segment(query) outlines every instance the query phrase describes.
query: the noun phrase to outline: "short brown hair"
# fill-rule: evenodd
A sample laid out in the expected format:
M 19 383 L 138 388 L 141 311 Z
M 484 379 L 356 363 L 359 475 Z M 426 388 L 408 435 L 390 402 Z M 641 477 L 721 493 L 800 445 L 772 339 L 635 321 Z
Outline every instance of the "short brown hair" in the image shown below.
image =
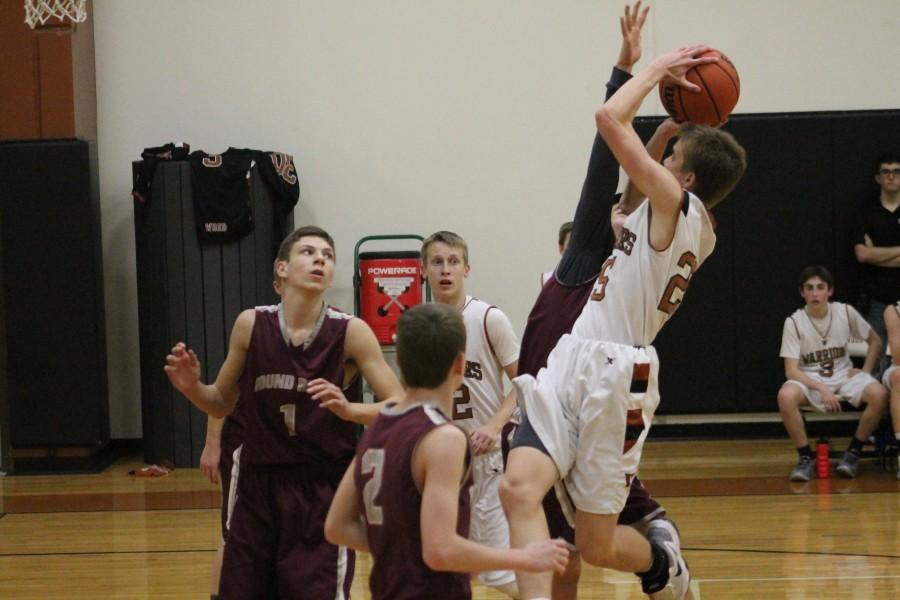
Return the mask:
M 834 288 L 834 281 L 831 272 L 825 267 L 821 265 L 810 265 L 802 270 L 799 278 L 798 287 L 802 293 L 805 284 L 810 280 L 814 278 L 819 278 L 828 285 L 829 290 Z
M 309 225 L 298 228 L 286 236 L 280 245 L 276 261 L 290 261 L 290 253 L 295 243 L 303 237 L 318 237 L 324 240 L 328 243 L 332 250 L 336 255 L 334 239 L 324 230 L 316 226 Z
M 681 128 L 679 136 L 683 158 L 683 171 L 694 173 L 696 183 L 691 191 L 702 200 L 707 207 L 711 208 L 720 202 L 731 192 L 746 171 L 746 153 L 744 149 L 730 133 L 708 126 L 685 123 Z
M 420 304 L 404 313 L 398 319 L 396 342 L 397 362 L 406 386 L 413 388 L 433 389 L 440 386 L 447 378 L 454 360 L 465 351 L 466 339 L 466 330 L 461 316 L 458 310 L 439 303 Z
M 567 236 L 573 231 L 574 223 L 573 221 L 567 221 L 562 224 L 559 229 L 558 236 L 558 245 L 563 246 Z
M 468 249 L 467 244 L 463 238 L 454 232 L 442 230 L 434 233 L 427 237 L 423 243 L 421 253 L 423 262 L 427 262 L 427 252 L 429 247 L 436 242 L 442 242 L 452 247 L 461 248 L 463 251 L 463 258 L 464 264 L 468 265 Z

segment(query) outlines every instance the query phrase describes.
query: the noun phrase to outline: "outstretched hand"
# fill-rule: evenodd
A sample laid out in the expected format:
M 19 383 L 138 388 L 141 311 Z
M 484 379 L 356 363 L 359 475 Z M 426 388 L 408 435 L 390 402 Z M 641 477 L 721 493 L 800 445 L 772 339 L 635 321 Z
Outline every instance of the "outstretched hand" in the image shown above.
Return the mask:
M 627 72 L 631 72 L 632 66 L 638 62 L 642 54 L 642 47 L 641 32 L 650 7 L 648 6 L 641 9 L 642 0 L 638 0 L 632 8 L 626 5 L 624 14 L 620 19 L 620 28 L 622 35 L 622 42 L 616 66 Z
M 178 342 L 172 349 L 170 354 L 166 358 L 166 364 L 164 370 L 173 386 L 185 395 L 199 382 L 200 374 L 200 369 L 199 360 L 193 350 L 188 349 L 183 342 Z
M 683 47 L 658 57 L 653 63 L 652 67 L 663 72 L 663 79 L 671 81 L 692 92 L 700 92 L 700 87 L 688 81 L 686 77 L 687 71 L 696 66 L 718 62 L 718 56 L 701 56 L 711 48 L 703 43 Z
M 355 410 L 354 404 L 347 400 L 340 387 L 323 378 L 318 378 L 311 381 L 307 384 L 306 390 L 312 399 L 319 402 L 319 407 L 327 409 L 343 420 L 350 421 L 354 420 Z
M 526 556 L 526 564 L 523 570 L 531 572 L 539 572 L 554 571 L 560 574 L 564 573 L 568 562 L 570 553 L 567 545 L 564 540 L 558 538 L 530 543 L 522 549 Z

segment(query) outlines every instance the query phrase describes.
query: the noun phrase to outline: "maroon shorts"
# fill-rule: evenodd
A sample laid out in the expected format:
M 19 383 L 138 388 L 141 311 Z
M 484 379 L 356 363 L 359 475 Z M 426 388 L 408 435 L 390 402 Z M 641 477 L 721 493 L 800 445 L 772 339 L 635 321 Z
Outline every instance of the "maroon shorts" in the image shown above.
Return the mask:
M 243 441 L 243 427 L 227 417 L 222 426 L 220 445 L 221 450 L 219 463 L 220 481 L 222 492 L 222 505 L 220 513 L 222 539 L 226 540 L 227 534 L 228 512 L 229 500 L 231 496 L 231 486 L 234 463 L 234 453 Z
M 319 478 L 311 476 L 304 466 L 274 467 L 243 465 L 237 488 L 238 499 L 233 509 L 223 563 L 219 597 L 224 600 L 261 600 L 265 599 L 334 600 L 340 589 L 348 599 L 354 570 L 354 555 L 352 551 L 332 545 L 324 539 L 324 522 L 338 482 L 336 477 Z

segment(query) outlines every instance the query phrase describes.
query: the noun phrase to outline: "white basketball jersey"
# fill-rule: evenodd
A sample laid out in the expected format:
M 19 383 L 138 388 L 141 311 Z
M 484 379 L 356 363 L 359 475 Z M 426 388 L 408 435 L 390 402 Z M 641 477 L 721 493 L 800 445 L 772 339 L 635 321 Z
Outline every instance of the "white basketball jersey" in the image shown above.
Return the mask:
M 496 413 L 504 397 L 502 377 L 504 373 L 500 358 L 507 358 L 506 365 L 516 359 L 518 352 L 518 342 L 513 338 L 514 354 L 512 358 L 502 355 L 511 353 L 509 340 L 492 340 L 487 334 L 487 319 L 489 311 L 499 311 L 499 309 L 483 301 L 467 296 L 462 313 L 467 335 L 465 354 L 466 360 L 464 382 L 454 396 L 453 420 L 469 434 L 485 423 Z M 497 348 L 502 344 L 503 350 Z
M 610 257 L 605 261 L 591 295 L 572 329 L 572 334 L 583 339 L 594 339 L 628 345 L 650 345 L 659 331 L 680 304 L 694 272 L 712 252 L 716 238 L 710 218 L 704 205 L 695 195 L 685 192 L 684 202 L 680 211 L 672 241 L 667 249 L 657 251 L 652 247 L 649 239 L 651 211 L 650 203 L 646 200 L 627 218 Z
M 829 306 L 829 314 L 823 319 L 814 321 L 802 307 L 785 320 L 780 357 L 797 359 L 799 369 L 812 378 L 823 383 L 839 385 L 848 378 L 850 370 L 853 366 L 847 350 L 848 345 L 852 340 L 867 339 L 870 327 L 854 308 L 839 302 L 831 302 Z

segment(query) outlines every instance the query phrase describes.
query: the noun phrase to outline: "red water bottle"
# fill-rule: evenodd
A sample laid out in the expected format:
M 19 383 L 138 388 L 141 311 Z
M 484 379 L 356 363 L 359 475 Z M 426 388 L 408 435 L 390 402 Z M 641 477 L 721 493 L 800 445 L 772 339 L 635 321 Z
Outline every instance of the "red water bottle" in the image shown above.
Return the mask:
M 816 446 L 816 455 L 817 477 L 821 479 L 825 479 L 829 477 L 830 468 L 829 445 L 827 439 L 819 439 Z

